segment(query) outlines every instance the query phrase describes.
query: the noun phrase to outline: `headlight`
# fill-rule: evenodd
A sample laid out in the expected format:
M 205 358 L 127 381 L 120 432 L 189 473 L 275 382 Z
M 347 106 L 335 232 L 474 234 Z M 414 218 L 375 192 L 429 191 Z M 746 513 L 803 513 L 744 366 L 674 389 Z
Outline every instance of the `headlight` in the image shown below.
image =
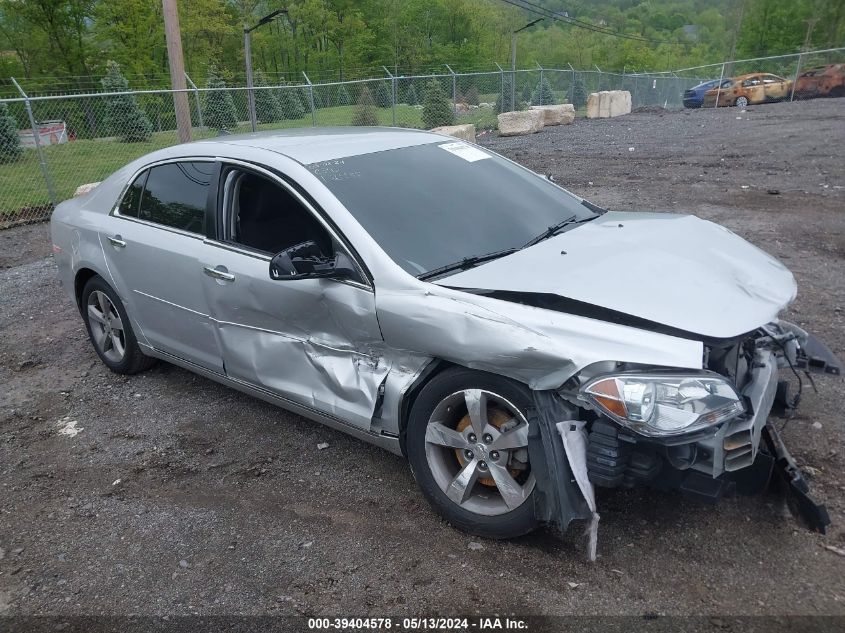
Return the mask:
M 684 433 L 719 423 L 743 413 L 745 409 L 736 391 L 726 380 L 714 375 L 681 375 L 639 374 L 633 373 L 599 377 L 587 383 L 581 391 L 584 398 L 594 404 L 606 415 L 642 434 L 656 436 Z

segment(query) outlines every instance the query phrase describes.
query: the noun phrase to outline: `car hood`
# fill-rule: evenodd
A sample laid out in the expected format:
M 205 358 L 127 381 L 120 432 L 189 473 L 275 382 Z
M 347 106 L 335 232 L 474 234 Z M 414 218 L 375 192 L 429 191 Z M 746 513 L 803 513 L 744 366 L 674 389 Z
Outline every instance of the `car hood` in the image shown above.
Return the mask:
M 777 318 L 778 313 L 795 298 L 796 284 L 790 271 L 777 260 L 720 225 L 688 215 L 608 212 L 596 219 L 530 247 L 477 267 L 440 279 L 436 283 L 451 288 L 554 295 L 706 337 L 729 338 L 751 331 Z

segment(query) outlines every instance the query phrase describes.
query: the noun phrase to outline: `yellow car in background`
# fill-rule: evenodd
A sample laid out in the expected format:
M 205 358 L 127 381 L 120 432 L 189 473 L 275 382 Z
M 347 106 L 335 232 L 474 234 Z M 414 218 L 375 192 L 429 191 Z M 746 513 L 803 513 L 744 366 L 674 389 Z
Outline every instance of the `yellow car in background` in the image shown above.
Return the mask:
M 749 105 L 782 100 L 790 97 L 793 81 L 776 75 L 767 73 L 751 73 L 724 80 L 720 86 L 709 90 L 705 93 L 702 107 L 727 106 L 736 105 L 742 107 Z

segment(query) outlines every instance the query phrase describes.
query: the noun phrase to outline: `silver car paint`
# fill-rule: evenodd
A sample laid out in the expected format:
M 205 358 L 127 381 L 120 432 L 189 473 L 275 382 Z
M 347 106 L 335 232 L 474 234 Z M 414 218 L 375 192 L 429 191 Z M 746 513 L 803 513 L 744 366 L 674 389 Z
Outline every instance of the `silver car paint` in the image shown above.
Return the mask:
M 454 287 L 553 294 L 614 310 L 703 336 L 725 338 L 744 334 L 776 319 L 779 312 L 796 297 L 796 284 L 790 271 L 774 258 L 719 225 L 688 215 L 608 212 L 599 218 L 528 248 L 478 267 L 448 277 L 440 283 Z
M 376 129 L 348 131 L 324 130 L 288 135 L 245 135 L 176 146 L 153 153 L 121 169 L 87 195 L 58 205 L 52 220 L 53 241 L 63 251 L 56 256 L 60 277 L 71 296 L 75 274 L 87 267 L 109 280 L 122 298 L 144 351 L 398 452 L 402 397 L 432 359 L 439 359 L 508 376 L 537 389 L 555 388 L 587 366 L 609 361 L 701 369 L 704 349 L 701 342 L 485 297 L 417 280 L 395 264 L 335 197 L 301 163 L 341 158 L 345 152 L 365 153 L 427 142 L 442 142 L 444 137 L 424 132 Z M 124 235 L 136 221 L 114 216 L 113 210 L 133 175 L 155 161 L 201 156 L 250 162 L 277 171 L 300 186 L 337 228 L 338 233 L 367 272 L 372 291 L 335 281 L 269 281 L 266 262 L 241 260 L 236 301 L 214 297 L 204 266 L 235 266 L 231 255 L 211 240 L 195 239 L 187 243 L 185 256 L 195 260 L 193 271 L 180 276 L 171 271 L 175 288 L 204 287 L 208 306 L 196 311 L 214 327 L 221 361 L 227 355 L 239 374 L 227 375 L 196 358 L 159 348 L 144 334 L 148 324 L 139 316 L 138 293 L 131 291 L 122 266 L 108 249 L 106 238 L 113 234 Z M 302 321 L 303 311 L 281 324 L 271 292 L 302 293 L 303 287 L 314 292 L 299 305 L 325 310 L 317 322 Z M 724 279 L 724 289 L 733 292 L 740 280 Z M 657 288 L 647 298 L 667 305 Z M 177 300 L 169 302 L 188 314 L 191 308 Z M 740 257 L 752 246 L 738 243 Z M 134 283 L 144 284 L 150 268 Z M 378 330 L 369 318 L 378 316 Z

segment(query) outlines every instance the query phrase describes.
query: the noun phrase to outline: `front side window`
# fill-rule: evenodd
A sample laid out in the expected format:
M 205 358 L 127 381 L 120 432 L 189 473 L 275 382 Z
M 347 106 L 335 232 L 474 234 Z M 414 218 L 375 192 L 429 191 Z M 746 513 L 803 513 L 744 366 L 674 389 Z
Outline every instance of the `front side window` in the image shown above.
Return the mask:
M 205 234 L 206 207 L 209 187 L 214 171 L 214 162 L 186 162 L 167 163 L 153 167 L 149 171 L 139 207 L 138 218 L 193 233 Z
M 308 241 L 314 241 L 324 255 L 329 256 L 334 252 L 333 241 L 329 233 L 309 210 L 301 204 L 298 198 L 286 188 L 267 178 L 254 173 L 233 168 L 225 174 L 226 194 L 227 240 L 260 252 L 273 255 L 287 248 Z

